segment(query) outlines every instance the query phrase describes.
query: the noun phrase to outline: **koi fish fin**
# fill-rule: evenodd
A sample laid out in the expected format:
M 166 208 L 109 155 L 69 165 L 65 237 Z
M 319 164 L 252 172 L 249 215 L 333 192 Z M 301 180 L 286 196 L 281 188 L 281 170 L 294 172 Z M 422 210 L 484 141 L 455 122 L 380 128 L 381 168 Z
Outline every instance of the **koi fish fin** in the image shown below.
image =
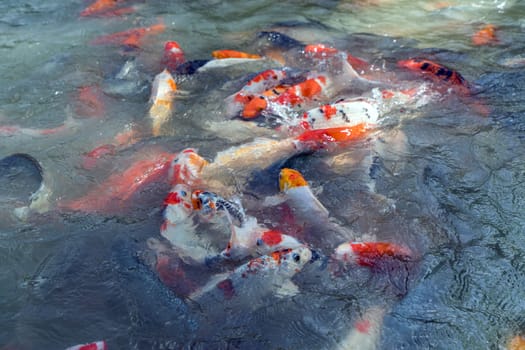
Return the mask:
M 277 195 L 269 196 L 265 198 L 262 204 L 263 207 L 271 207 L 279 205 L 285 202 L 286 201 L 286 197 L 280 194 Z
M 187 299 L 194 301 L 196 301 L 201 297 L 207 293 L 208 293 L 218 286 L 216 285 L 230 276 L 230 272 L 226 272 L 224 273 L 220 273 L 213 276 L 208 280 L 204 286 L 196 291 L 189 295 Z
M 279 287 L 276 292 L 276 296 L 279 298 L 290 297 L 297 295 L 299 293 L 299 289 L 298 286 L 288 279 L 283 282 Z

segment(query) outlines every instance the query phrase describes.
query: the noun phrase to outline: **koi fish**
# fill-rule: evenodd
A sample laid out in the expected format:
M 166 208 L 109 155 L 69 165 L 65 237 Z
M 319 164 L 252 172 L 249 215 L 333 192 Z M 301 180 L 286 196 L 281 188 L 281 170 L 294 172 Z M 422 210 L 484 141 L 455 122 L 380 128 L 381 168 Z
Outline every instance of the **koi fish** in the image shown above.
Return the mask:
M 398 66 L 402 67 L 423 75 L 438 83 L 445 83 L 451 86 L 456 91 L 465 96 L 470 95 L 470 87 L 468 83 L 458 72 L 432 61 L 426 59 L 412 58 L 407 60 L 402 60 L 398 62 Z
M 338 345 L 336 349 L 339 350 L 353 350 L 357 349 L 362 350 L 374 350 L 378 347 L 385 310 L 377 307 L 373 307 L 365 311 L 363 315 L 355 322 L 353 327 L 348 334 Z
M 176 41 L 169 41 L 165 43 L 163 56 L 161 60 L 161 65 L 169 70 L 169 71 L 174 72 L 176 71 L 178 67 L 185 63 L 185 59 L 184 52 L 180 46 Z
M 525 337 L 518 335 L 513 338 L 510 341 L 507 346 L 507 350 L 521 350 L 525 349 Z
M 240 58 L 245 59 L 258 59 L 262 58 L 260 55 L 256 54 L 251 54 L 239 51 L 231 50 L 217 50 L 212 52 L 212 56 L 216 59 Z
M 370 136 L 370 125 L 367 123 L 359 123 L 359 124 L 351 126 L 327 128 L 310 130 L 306 131 L 297 137 L 293 141 L 296 148 L 301 152 L 316 151 L 322 149 L 327 149 L 331 150 L 350 143 L 365 139 L 365 137 Z
M 159 136 L 163 127 L 169 119 L 172 113 L 174 96 L 177 90 L 177 86 L 172 76 L 167 69 L 165 69 L 155 77 L 152 86 L 152 90 L 150 98 L 150 103 L 152 103 L 148 113 L 149 117 L 152 121 L 152 128 L 153 136 Z
M 245 105 L 257 95 L 264 93 L 266 90 L 276 87 L 287 75 L 287 69 L 268 69 L 258 74 L 242 87 L 241 90 L 225 99 L 226 105 L 226 111 L 229 116 L 235 116 L 243 109 Z
M 143 39 L 147 36 L 162 33 L 166 28 L 163 23 L 159 23 L 148 27 L 144 27 L 131 29 L 124 31 L 98 37 L 91 41 L 91 45 L 121 45 L 132 48 L 140 48 L 142 44 Z
M 330 84 L 329 79 L 325 76 L 321 75 L 314 78 L 311 78 L 290 87 L 286 89 L 273 98 L 268 98 L 261 95 L 258 99 L 254 99 L 247 104 L 243 110 L 242 117 L 246 119 L 251 119 L 260 115 L 263 111 L 267 110 L 271 113 L 280 115 L 275 111 L 278 111 L 280 106 L 293 107 L 303 104 L 314 99 L 322 95 L 320 94 L 328 95 L 327 89 Z
M 493 44 L 494 44 L 498 43 L 498 39 L 496 35 L 496 28 L 493 24 L 488 24 L 475 33 L 473 35 L 471 38 L 472 44 L 478 46 Z
M 132 7 L 118 7 L 127 1 L 123 0 L 96 0 L 95 2 L 83 10 L 80 14 L 81 17 L 96 16 L 117 16 L 132 13 L 136 10 Z
M 78 345 L 72 346 L 73 347 L 69 347 L 65 350 L 106 350 L 108 349 L 107 345 L 105 341 L 97 341 L 95 342 Z
M 301 271 L 306 264 L 312 260 L 312 251 L 306 247 L 298 248 L 279 251 L 253 259 L 237 268 L 232 272 L 212 277 L 201 289 L 190 295 L 189 299 L 194 301 L 203 307 L 209 307 L 211 311 L 219 305 L 231 303 L 237 307 L 247 310 L 253 310 L 261 306 L 261 301 L 272 294 L 282 298 L 296 295 L 300 289 L 290 280 L 294 275 Z
M 411 251 L 406 247 L 387 242 L 348 242 L 340 245 L 336 248 L 333 257 L 336 261 L 347 263 L 355 263 L 359 265 L 371 267 L 376 266 L 378 262 L 385 258 L 391 258 L 406 261 L 412 259 L 413 255 Z
M 62 125 L 54 128 L 40 129 L 28 128 L 17 125 L 0 125 L 0 136 L 9 137 L 22 136 L 41 137 L 45 137 L 51 135 L 59 134 L 71 130 L 75 129 L 78 124 L 71 116 L 68 116 Z
M 183 150 L 174 158 L 170 168 L 169 178 L 172 185 L 181 184 L 188 185 L 190 188 L 198 184 L 201 180 L 201 174 L 203 170 L 209 163 L 197 153 L 196 149 L 188 148 Z
M 129 201 L 144 185 L 154 182 L 167 182 L 168 170 L 175 155 L 168 153 L 160 152 L 151 155 L 149 159 L 138 160 L 128 168 L 122 172 L 114 174 L 100 184 L 95 188 L 82 197 L 74 200 L 66 201 L 62 201 L 57 204 L 59 208 L 65 210 L 91 212 L 118 212 L 122 210 Z
M 246 216 L 240 202 L 228 200 L 215 193 L 207 191 L 195 190 L 191 195 L 192 202 L 194 210 L 198 210 L 201 216 L 206 218 L 209 220 L 220 213 L 224 213 L 226 215 L 230 222 L 235 218 L 237 226 L 243 226 L 246 221 Z
M 298 124 L 304 129 L 318 129 L 332 127 L 350 126 L 365 123 L 372 127 L 377 124 L 380 116 L 379 106 L 377 102 L 371 99 L 357 98 L 359 99 L 342 100 L 332 104 L 326 104 L 303 113 Z

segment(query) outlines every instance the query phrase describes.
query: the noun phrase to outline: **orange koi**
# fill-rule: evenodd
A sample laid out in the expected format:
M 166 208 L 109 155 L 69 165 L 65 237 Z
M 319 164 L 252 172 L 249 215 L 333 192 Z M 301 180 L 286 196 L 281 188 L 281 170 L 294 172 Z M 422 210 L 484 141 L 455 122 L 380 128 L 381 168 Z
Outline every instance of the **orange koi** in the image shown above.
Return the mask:
M 133 7 L 125 7 L 117 8 L 125 2 L 125 0 L 97 0 L 81 12 L 80 15 L 81 17 L 96 16 L 117 16 L 134 12 L 135 11 Z
M 112 175 L 98 186 L 79 199 L 59 203 L 58 207 L 66 210 L 92 212 L 120 212 L 125 204 L 129 204 L 129 200 L 145 185 L 154 182 L 166 182 L 169 167 L 175 155 L 167 153 L 161 152 L 155 154 L 149 159 L 137 161 L 128 168 L 122 172 Z
M 518 335 L 511 339 L 507 346 L 507 350 L 525 350 L 525 337 Z
M 398 259 L 404 261 L 410 260 L 412 256 L 412 252 L 407 248 L 393 243 L 385 242 L 348 242 L 340 245 L 335 249 L 334 258 L 339 261 L 349 263 L 357 263 L 358 265 L 371 267 L 376 265 L 380 260 L 386 258 L 386 257 Z
M 445 83 L 449 84 L 458 92 L 465 96 L 470 94 L 470 88 L 468 83 L 458 72 L 432 61 L 424 59 L 413 58 L 406 60 L 402 60 L 398 62 L 398 66 L 402 67 L 421 74 L 428 77 L 432 80 L 439 83 Z
M 82 164 L 82 168 L 89 170 L 93 169 L 96 165 L 98 159 L 102 158 L 109 155 L 116 155 L 116 146 L 112 144 L 106 144 L 95 148 L 91 151 L 84 155 L 84 158 Z
M 240 51 L 232 50 L 217 50 L 212 52 L 212 56 L 216 59 L 240 58 L 247 59 L 258 59 L 263 58 L 259 55 L 255 54 L 251 54 Z
M 165 43 L 164 52 L 163 56 L 161 60 L 161 65 L 171 71 L 174 72 L 177 68 L 179 66 L 185 62 L 184 52 L 180 46 L 176 41 L 169 41 Z
M 493 24 L 488 24 L 481 29 L 475 33 L 473 35 L 471 38 L 472 44 L 478 46 L 494 44 L 498 43 L 498 39 L 496 35 L 496 28 Z
M 140 48 L 142 44 L 144 37 L 151 35 L 162 33 L 166 28 L 163 23 L 161 23 L 146 27 L 136 28 L 124 31 L 98 37 L 91 41 L 91 45 L 121 45 L 132 48 Z

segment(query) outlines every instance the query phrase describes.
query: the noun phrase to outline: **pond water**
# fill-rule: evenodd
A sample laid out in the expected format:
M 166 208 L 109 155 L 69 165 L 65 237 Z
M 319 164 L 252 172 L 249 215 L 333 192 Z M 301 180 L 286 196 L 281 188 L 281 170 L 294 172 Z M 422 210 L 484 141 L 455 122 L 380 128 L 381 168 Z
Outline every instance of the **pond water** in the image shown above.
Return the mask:
M 0 181 L 0 349 L 64 349 L 75 344 L 105 339 L 109 349 L 227 349 L 337 349 L 359 315 L 372 306 L 385 311 L 377 347 L 383 349 L 498 349 L 515 335 L 525 332 L 525 150 L 524 146 L 525 118 L 525 4 L 518 1 L 489 0 L 467 1 L 212 1 L 128 1 L 135 11 L 121 16 L 79 17 L 89 1 L 2 1 L 0 7 L 0 159 L 20 153 L 32 156 L 21 160 L 23 171 L 4 161 Z M 165 286 L 148 263 L 147 238 L 161 239 L 162 202 L 169 188 L 157 182 L 133 196 L 133 207 L 118 213 L 63 212 L 54 208 L 58 202 L 77 198 L 139 159 L 149 159 L 159 152 L 177 152 L 191 146 L 210 161 L 218 151 L 250 141 L 254 135 L 229 133 L 229 127 L 212 128 L 208 125 L 230 119 L 224 114 L 224 98 L 237 91 L 248 76 L 269 66 L 242 66 L 176 77 L 179 89 L 188 94 L 177 98 L 172 118 L 157 138 L 147 133 L 150 85 L 159 68 L 164 42 L 175 39 L 183 49 L 187 60 L 210 59 L 213 49 L 258 50 L 257 32 L 275 30 L 304 43 L 323 43 L 347 50 L 373 64 L 379 75 L 391 71 L 408 80 L 422 79 L 396 68 L 396 61 L 421 56 L 455 69 L 471 84 L 475 96 L 465 99 L 448 92 L 413 111 L 395 110 L 375 141 L 355 144 L 336 154 L 322 152 L 296 157 L 268 169 L 256 169 L 241 190 L 248 212 L 269 225 L 279 225 L 280 212 L 259 206 L 264 197 L 278 193 L 277 168 L 285 166 L 300 170 L 322 203 L 339 222 L 360 236 L 405 244 L 417 258 L 378 271 L 356 266 L 335 279 L 318 263 L 310 264 L 293 278 L 300 291 L 295 297 L 253 301 L 265 306 L 253 310 L 217 307 L 221 312 L 206 313 Z M 132 124 L 143 131 L 140 141 L 100 160 L 100 165 L 88 171 L 81 166 L 86 152 L 108 142 Z M 167 27 L 163 32 L 146 37 L 138 51 L 116 45 L 91 45 L 94 37 L 161 22 Z M 21 219 L 14 209 L 23 205 L 40 182 L 33 160 L 37 160 L 50 191 L 50 207 Z M 79 90 L 92 86 L 103 106 L 99 116 L 87 116 L 79 100 Z M 492 45 L 474 46 L 470 37 L 487 23 L 496 26 L 498 41 Z M 134 76 L 124 81 L 115 78 L 127 60 L 135 63 Z M 341 242 L 327 234 L 318 249 L 326 255 Z M 57 128 L 66 121 L 73 126 L 63 132 L 40 135 L 27 130 Z M 373 177 L 368 162 L 352 161 L 373 152 Z M 19 125 L 18 133 L 1 132 L 7 125 Z

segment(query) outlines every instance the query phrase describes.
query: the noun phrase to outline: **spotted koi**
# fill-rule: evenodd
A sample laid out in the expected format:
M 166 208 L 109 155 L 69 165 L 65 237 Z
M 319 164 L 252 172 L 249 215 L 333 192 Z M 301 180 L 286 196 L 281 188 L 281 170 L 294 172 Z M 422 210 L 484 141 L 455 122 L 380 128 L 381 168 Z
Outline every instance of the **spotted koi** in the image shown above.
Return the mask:
M 372 267 L 377 265 L 382 259 L 389 258 L 397 259 L 403 261 L 410 260 L 413 256 L 413 254 L 409 248 L 388 242 L 348 242 L 340 245 L 336 248 L 333 257 L 335 260 L 346 263 L 355 263 L 362 266 Z
M 413 58 L 406 60 L 402 60 L 398 62 L 399 66 L 423 75 L 438 83 L 447 83 L 460 93 L 465 96 L 470 94 L 470 88 L 468 83 L 458 72 L 435 62 L 425 59 Z
M 152 90 L 150 98 L 151 106 L 148 113 L 149 117 L 152 121 L 152 132 L 154 136 L 160 136 L 163 126 L 169 121 L 173 108 L 173 102 L 175 94 L 177 90 L 177 86 L 172 76 L 167 69 L 165 69 L 155 77 L 152 86 Z

